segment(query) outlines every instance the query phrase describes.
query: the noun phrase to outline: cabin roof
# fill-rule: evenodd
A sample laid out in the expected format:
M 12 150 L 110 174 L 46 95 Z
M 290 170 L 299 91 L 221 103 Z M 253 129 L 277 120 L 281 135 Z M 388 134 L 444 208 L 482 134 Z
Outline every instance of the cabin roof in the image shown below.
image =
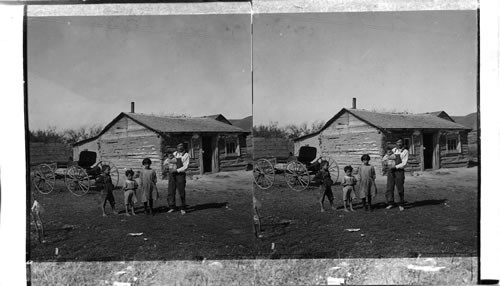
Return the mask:
M 227 124 L 232 125 L 233 125 L 231 121 L 227 119 L 224 115 L 220 114 L 216 114 L 212 115 L 203 116 L 200 118 L 210 118 Z
M 455 120 L 444 111 L 433 111 L 435 112 L 430 112 L 424 113 L 422 114 L 427 114 L 436 116 L 450 121 L 455 122 Z
M 235 133 L 248 134 L 249 132 L 235 126 L 217 120 L 209 117 L 194 118 L 188 117 L 168 117 L 151 115 L 136 113 L 126 113 L 122 112 L 106 126 L 103 129 L 97 136 L 74 143 L 73 146 L 77 146 L 89 142 L 98 138 L 110 128 L 119 120 L 124 117 L 130 118 L 130 119 L 154 132 L 159 134 L 164 133 Z
M 404 114 L 384 113 L 353 109 L 344 109 L 348 112 L 362 120 L 375 126 L 380 129 L 448 129 L 467 130 L 469 128 L 454 122 L 429 113 L 425 114 L 410 114 L 402 113 Z
M 471 129 L 447 119 L 440 117 L 444 111 L 420 114 L 394 113 L 389 113 L 375 112 L 357 109 L 349 109 L 343 108 L 334 116 L 317 132 L 294 139 L 294 141 L 297 141 L 312 137 L 320 133 L 327 128 L 341 116 L 347 112 L 375 128 L 383 131 L 387 130 L 408 129 L 425 129 L 470 130 Z
M 227 133 L 247 133 L 246 131 L 240 128 L 217 120 L 209 117 L 196 118 L 184 117 L 163 117 L 143 114 L 135 113 L 124 113 L 124 115 L 141 124 L 159 133 L 190 133 L 194 132 Z

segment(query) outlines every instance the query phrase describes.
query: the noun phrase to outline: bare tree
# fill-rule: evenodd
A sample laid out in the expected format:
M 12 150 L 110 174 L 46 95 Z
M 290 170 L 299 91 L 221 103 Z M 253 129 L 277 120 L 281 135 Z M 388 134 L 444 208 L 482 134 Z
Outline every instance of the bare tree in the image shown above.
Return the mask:
M 317 120 L 310 125 L 306 122 L 298 124 L 290 124 L 284 127 L 279 126 L 277 122 L 273 121 L 270 122 L 266 125 L 253 126 L 253 134 L 255 137 L 276 138 L 285 138 L 292 139 L 296 138 L 317 132 L 323 127 L 325 122 Z
M 49 126 L 47 129 L 43 130 L 39 129 L 34 131 L 29 130 L 29 140 L 30 142 L 51 143 L 64 143 L 64 138 L 61 133 L 57 130 L 57 128 L 53 126 Z
M 320 131 L 323 127 L 325 125 L 325 121 L 323 120 L 316 120 L 311 124 L 310 133 L 314 133 Z
M 253 136 L 257 137 L 274 138 L 286 138 L 287 136 L 286 130 L 283 128 L 278 126 L 278 124 L 276 121 L 272 121 L 265 125 L 261 125 L 255 126 L 252 128 L 252 132 Z
M 75 129 L 66 129 L 63 133 L 66 143 L 71 144 L 73 144 L 77 142 L 95 137 L 100 134 L 103 128 L 101 125 L 91 125 L 89 126 L 83 126 L 79 128 Z
M 287 137 L 290 138 L 295 138 L 306 135 L 308 132 L 308 126 L 307 122 L 303 122 L 303 123 L 296 125 L 298 124 L 290 124 L 286 126 Z

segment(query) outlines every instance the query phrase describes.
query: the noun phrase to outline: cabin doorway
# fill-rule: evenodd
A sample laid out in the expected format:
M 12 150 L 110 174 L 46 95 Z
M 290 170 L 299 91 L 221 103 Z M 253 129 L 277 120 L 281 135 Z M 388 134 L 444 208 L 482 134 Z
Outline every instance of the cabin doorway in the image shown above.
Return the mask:
M 202 147 L 203 153 L 202 157 L 203 167 L 203 173 L 212 172 L 212 159 L 213 155 L 212 148 L 212 137 L 208 136 L 203 136 L 202 139 Z
M 424 133 L 423 136 L 424 156 L 423 155 L 424 163 L 423 161 L 424 169 L 433 169 L 434 144 L 434 134 L 430 133 Z

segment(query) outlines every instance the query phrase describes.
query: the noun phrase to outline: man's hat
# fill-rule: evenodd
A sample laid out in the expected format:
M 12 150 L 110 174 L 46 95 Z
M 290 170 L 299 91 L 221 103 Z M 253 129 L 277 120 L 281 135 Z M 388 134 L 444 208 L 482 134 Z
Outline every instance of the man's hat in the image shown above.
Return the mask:
M 179 143 L 177 146 L 177 147 L 181 147 L 184 148 L 184 144 L 183 143 Z

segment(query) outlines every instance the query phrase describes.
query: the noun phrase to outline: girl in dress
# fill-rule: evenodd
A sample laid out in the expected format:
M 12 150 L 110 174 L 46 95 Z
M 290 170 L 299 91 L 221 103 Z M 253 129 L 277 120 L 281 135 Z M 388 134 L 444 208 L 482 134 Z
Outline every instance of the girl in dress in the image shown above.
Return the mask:
M 144 205 L 144 209 L 145 209 L 144 213 L 148 215 L 148 211 L 153 216 L 153 201 L 158 200 L 158 191 L 156 186 L 157 180 L 156 172 L 150 168 L 152 163 L 149 158 L 145 158 L 142 162 L 143 168 L 142 172 L 140 174 L 140 188 L 142 191 L 142 201 Z
M 369 154 L 364 154 L 361 158 L 362 164 L 359 170 L 360 176 L 359 192 L 359 196 L 362 200 L 363 206 L 365 210 L 373 211 L 372 206 L 372 198 L 377 192 L 375 181 L 376 176 L 374 167 L 369 164 L 370 158 Z M 368 206 L 366 203 L 366 199 L 368 199 Z M 373 193 L 372 191 L 373 188 Z

